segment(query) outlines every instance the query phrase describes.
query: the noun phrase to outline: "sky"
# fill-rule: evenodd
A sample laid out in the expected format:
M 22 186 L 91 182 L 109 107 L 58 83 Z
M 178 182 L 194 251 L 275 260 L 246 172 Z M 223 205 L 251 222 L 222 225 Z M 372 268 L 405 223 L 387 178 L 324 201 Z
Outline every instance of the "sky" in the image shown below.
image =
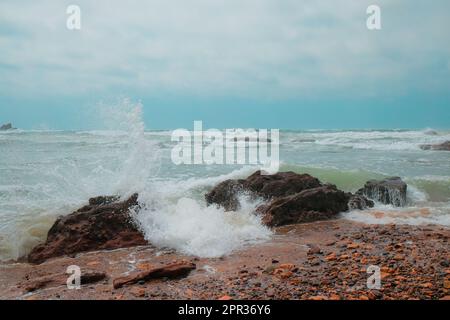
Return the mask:
M 103 124 L 96 111 L 99 104 L 114 104 L 124 97 L 143 104 L 146 129 L 192 128 L 194 120 L 202 120 L 205 127 L 226 128 L 333 129 L 450 128 L 450 2 L 446 0 L 183 0 L 100 0 L 96 1 L 80 0 L 0 0 L 0 123 L 11 122 L 17 127 L 27 129 L 60 129 L 75 130 L 100 129 Z M 81 30 L 70 30 L 66 28 L 67 7 L 74 4 L 81 8 Z M 381 30 L 367 30 L 367 6 L 377 4 L 381 9 Z

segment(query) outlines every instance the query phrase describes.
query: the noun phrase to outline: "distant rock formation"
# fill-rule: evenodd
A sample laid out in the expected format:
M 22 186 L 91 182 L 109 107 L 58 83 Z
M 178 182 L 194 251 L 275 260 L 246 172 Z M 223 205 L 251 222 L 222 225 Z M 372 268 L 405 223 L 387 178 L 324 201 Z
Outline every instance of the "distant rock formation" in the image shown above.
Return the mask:
M 422 145 L 419 147 L 423 150 L 443 151 L 450 151 L 450 141 L 447 141 L 440 144 L 428 144 Z
M 0 131 L 3 131 L 15 129 L 15 127 L 14 129 L 11 123 L 5 123 L 7 124 L 2 124 L 4 125 L 0 126 Z

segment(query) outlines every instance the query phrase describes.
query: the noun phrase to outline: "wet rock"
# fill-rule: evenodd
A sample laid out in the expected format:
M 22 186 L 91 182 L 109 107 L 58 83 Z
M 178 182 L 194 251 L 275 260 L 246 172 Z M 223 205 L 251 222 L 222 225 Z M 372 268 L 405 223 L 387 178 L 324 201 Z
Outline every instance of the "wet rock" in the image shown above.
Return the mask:
M 440 144 L 430 144 L 422 145 L 419 147 L 423 150 L 443 151 L 450 151 L 450 141 L 447 141 Z
M 319 187 L 322 185 L 318 179 L 306 174 L 299 174 L 292 172 L 283 172 L 272 175 L 262 175 L 260 170 L 245 179 L 233 180 L 227 180 L 219 184 L 205 196 L 207 204 L 217 204 L 229 211 L 236 211 L 239 207 L 239 202 L 238 197 L 240 193 L 246 192 L 255 197 L 260 197 L 267 200 L 278 197 L 283 197 L 295 194 L 308 189 Z
M 195 264 L 190 262 L 182 261 L 160 267 L 150 268 L 146 270 L 122 277 L 117 278 L 113 280 L 113 285 L 114 289 L 116 289 L 128 285 L 136 283 L 140 281 L 147 281 L 152 279 L 165 278 L 177 278 L 187 276 L 190 272 L 196 268 Z
M 406 204 L 406 200 L 407 184 L 399 177 L 392 177 L 382 180 L 371 180 L 366 183 L 363 188 L 357 191 L 356 195 L 364 196 L 376 201 L 380 202 L 384 204 L 391 204 L 398 207 L 404 206 Z
M 59 217 L 49 231 L 46 242 L 34 248 L 28 256 L 28 261 L 32 263 L 41 263 L 50 258 L 66 255 L 70 255 L 82 252 L 98 250 L 106 250 L 143 245 L 148 244 L 144 237 L 131 220 L 129 214 L 129 210 L 138 205 L 137 200 L 138 195 L 135 194 L 126 200 L 118 203 L 118 197 L 99 197 L 90 199 L 88 205 L 66 216 Z
M 349 198 L 348 194 L 339 190 L 334 185 L 325 185 L 320 187 L 306 190 L 289 196 L 275 199 L 267 205 L 262 205 L 256 211 L 263 216 L 262 220 L 265 225 L 272 227 L 276 227 L 290 224 L 310 222 L 335 218 L 339 213 L 349 210 L 347 205 Z
M 52 287 L 63 286 L 67 285 L 68 274 L 54 274 L 52 275 L 45 276 L 34 279 L 29 280 L 23 284 L 24 287 L 27 292 L 32 292 L 41 289 Z M 103 280 L 107 277 L 105 273 L 101 272 L 91 271 L 86 271 L 81 274 L 80 280 L 80 284 L 83 285 L 95 283 Z
M 244 191 L 244 180 L 227 180 L 220 183 L 211 191 L 204 196 L 208 205 L 216 204 L 224 208 L 228 211 L 235 211 L 239 209 L 239 202 L 238 195 Z
M 307 254 L 312 255 L 317 254 L 321 254 L 322 252 L 322 251 L 319 246 L 312 244 L 310 246 L 309 244 L 309 249 L 307 253 Z
M 354 195 L 352 194 L 348 203 L 349 210 L 363 210 L 368 208 L 372 208 L 374 207 L 374 203 L 373 201 L 368 199 L 362 195 Z

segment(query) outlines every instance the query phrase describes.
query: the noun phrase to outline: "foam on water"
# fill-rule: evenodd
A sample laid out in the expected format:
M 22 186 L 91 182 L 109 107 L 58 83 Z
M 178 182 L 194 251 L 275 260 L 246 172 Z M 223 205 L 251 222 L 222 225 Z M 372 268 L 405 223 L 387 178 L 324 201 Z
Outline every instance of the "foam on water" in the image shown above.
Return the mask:
M 398 224 L 417 225 L 436 224 L 446 226 L 450 226 L 450 207 L 446 204 L 442 204 L 442 206 L 426 207 L 418 207 L 396 208 L 389 206 L 385 206 L 377 205 L 375 208 L 367 210 L 355 210 L 350 212 L 342 213 L 342 217 L 351 220 L 371 224 Z
M 135 215 L 148 241 L 158 246 L 174 248 L 184 253 L 205 257 L 218 257 L 231 252 L 245 245 L 269 239 L 271 234 L 270 230 L 262 225 L 259 218 L 252 213 L 258 203 L 252 203 L 248 201 L 241 201 L 241 209 L 237 212 L 226 212 L 221 208 L 214 206 L 208 206 L 192 198 L 184 197 L 175 201 L 150 194 L 144 194 L 138 199 L 147 205 Z
M 330 146 L 338 146 L 344 148 L 349 148 L 367 150 L 390 151 L 419 151 L 422 144 L 438 144 L 450 140 L 450 134 L 447 132 L 438 132 L 431 129 L 426 130 L 404 131 L 379 131 L 375 130 L 369 131 L 343 131 L 321 132 L 305 132 L 300 140 L 295 134 L 291 142 L 298 142 L 313 143 L 317 145 Z

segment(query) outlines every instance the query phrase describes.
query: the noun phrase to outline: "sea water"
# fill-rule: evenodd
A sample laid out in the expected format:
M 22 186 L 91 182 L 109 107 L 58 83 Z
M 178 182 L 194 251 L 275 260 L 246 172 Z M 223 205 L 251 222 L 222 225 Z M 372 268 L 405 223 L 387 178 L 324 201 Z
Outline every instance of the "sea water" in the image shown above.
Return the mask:
M 37 131 L 17 130 L 0 133 L 0 260 L 15 259 L 24 255 L 35 245 L 45 240 L 46 234 L 58 215 L 67 214 L 85 204 L 90 197 L 101 195 L 119 195 L 124 198 L 138 191 L 142 209 L 133 213 L 133 217 L 149 241 L 157 246 L 173 248 L 184 253 L 208 257 L 217 257 L 271 237 L 271 231 L 262 225 L 259 218 L 251 213 L 261 202 L 242 195 L 240 212 L 227 212 L 214 206 L 207 207 L 203 195 L 216 184 L 226 179 L 246 177 L 256 171 L 255 167 L 243 165 L 174 165 L 170 156 L 175 143 L 171 141 L 171 131 L 146 131 L 142 119 L 142 106 L 125 102 L 108 110 L 106 120 L 111 130 L 83 131 Z M 370 179 L 379 179 L 390 176 L 401 176 L 408 184 L 407 206 L 401 209 L 379 204 L 373 209 L 343 213 L 340 218 L 372 223 L 423 224 L 431 223 L 450 226 L 450 152 L 421 150 L 419 145 L 438 143 L 450 140 L 450 131 L 424 130 L 349 130 L 280 131 L 280 171 L 291 171 L 310 174 L 325 182 L 336 184 L 342 190 L 354 192 Z

